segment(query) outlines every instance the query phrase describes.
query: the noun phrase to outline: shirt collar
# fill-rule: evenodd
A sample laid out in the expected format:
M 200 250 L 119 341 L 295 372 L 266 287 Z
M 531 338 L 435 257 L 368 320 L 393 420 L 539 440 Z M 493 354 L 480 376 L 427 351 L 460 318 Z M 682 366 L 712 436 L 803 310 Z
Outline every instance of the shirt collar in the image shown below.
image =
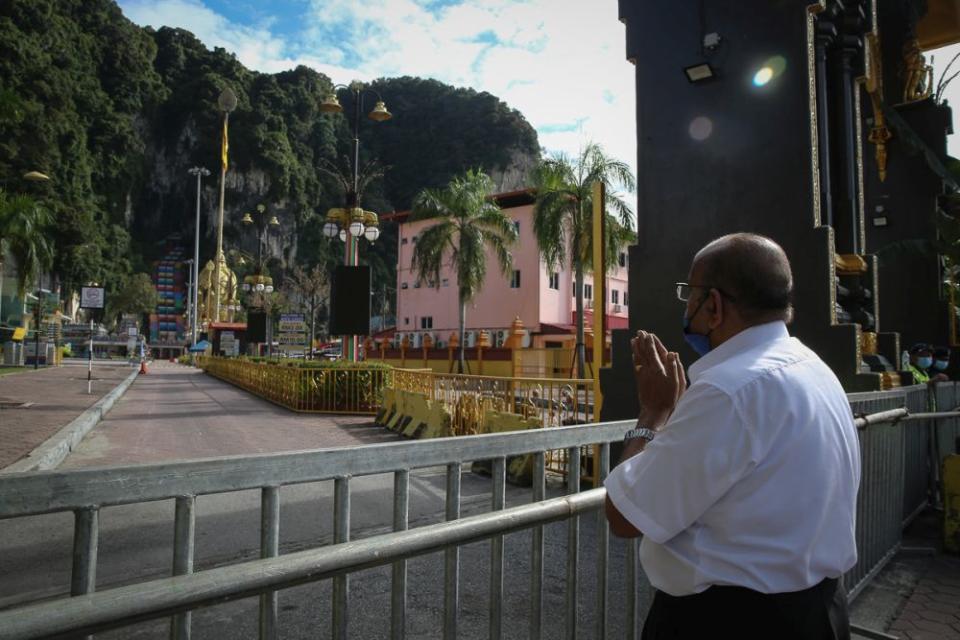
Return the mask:
M 753 326 L 746 329 L 737 334 L 702 357 L 689 367 L 689 377 L 692 383 L 707 370 L 719 364 L 740 352 L 746 351 L 761 345 L 790 337 L 784 321 L 775 321 L 769 323 Z

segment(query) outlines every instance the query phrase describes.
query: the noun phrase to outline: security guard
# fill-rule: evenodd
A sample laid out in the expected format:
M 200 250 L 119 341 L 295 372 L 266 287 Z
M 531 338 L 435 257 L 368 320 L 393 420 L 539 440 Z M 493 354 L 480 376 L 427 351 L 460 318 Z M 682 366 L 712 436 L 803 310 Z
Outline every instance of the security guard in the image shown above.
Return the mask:
M 930 380 L 929 370 L 933 364 L 933 350 L 931 346 L 925 343 L 917 343 L 912 346 L 909 351 L 910 355 L 910 364 L 907 370 L 914 376 L 914 382 L 917 384 L 927 384 Z

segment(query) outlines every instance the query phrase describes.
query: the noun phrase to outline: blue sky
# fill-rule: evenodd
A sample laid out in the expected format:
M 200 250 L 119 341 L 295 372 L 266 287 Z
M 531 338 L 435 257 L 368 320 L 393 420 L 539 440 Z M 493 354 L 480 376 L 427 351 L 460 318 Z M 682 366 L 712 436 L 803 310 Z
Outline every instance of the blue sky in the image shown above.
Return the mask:
M 587 139 L 601 143 L 611 155 L 636 166 L 634 68 L 626 61 L 624 28 L 617 16 L 617 0 L 320 0 L 118 0 L 125 15 L 139 25 L 158 27 L 165 25 L 188 29 L 209 47 L 220 46 L 235 53 L 244 65 L 263 72 L 277 72 L 303 63 L 327 75 L 336 83 L 404 75 L 430 77 L 453 85 L 491 92 L 522 112 L 537 130 L 542 147 L 575 155 Z

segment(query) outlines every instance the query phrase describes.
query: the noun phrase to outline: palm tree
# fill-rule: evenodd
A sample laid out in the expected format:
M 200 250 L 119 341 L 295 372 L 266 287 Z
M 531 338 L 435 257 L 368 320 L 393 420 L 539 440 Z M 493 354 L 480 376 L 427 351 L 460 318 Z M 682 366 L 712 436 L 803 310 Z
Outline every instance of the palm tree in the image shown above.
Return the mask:
M 42 271 L 51 267 L 53 260 L 53 247 L 46 234 L 53 221 L 52 214 L 30 197 L 21 195 L 12 195 L 0 190 L 0 263 L 2 263 L 5 250 L 10 253 L 17 268 L 17 292 L 19 297 L 24 298 L 28 285 L 35 282 Z
M 457 277 L 459 312 L 459 345 L 458 372 L 463 373 L 464 365 L 466 306 L 482 288 L 486 275 L 486 250 L 492 250 L 505 277 L 512 271 L 512 256 L 509 249 L 517 240 L 518 235 L 512 220 L 488 197 L 493 188 L 493 181 L 481 171 L 470 170 L 461 176 L 455 176 L 445 188 L 423 190 L 413 201 L 412 220 L 437 219 L 436 223 L 421 233 L 416 245 L 411 266 L 416 271 L 418 280 L 439 289 L 441 281 L 441 269 L 446 263 L 451 266 Z
M 534 210 L 534 229 L 541 257 L 548 267 L 555 270 L 569 262 L 575 271 L 576 323 L 576 357 L 578 378 L 584 378 L 585 370 L 583 279 L 584 272 L 592 269 L 592 189 L 595 182 L 602 182 L 606 188 L 606 203 L 611 212 L 607 211 L 606 255 L 617 255 L 632 237 L 633 211 L 616 191 L 619 186 L 632 192 L 635 188 L 635 179 L 627 164 L 607 156 L 599 144 L 589 143 L 575 159 L 559 153 L 539 163 L 534 174 L 534 184 L 537 192 Z

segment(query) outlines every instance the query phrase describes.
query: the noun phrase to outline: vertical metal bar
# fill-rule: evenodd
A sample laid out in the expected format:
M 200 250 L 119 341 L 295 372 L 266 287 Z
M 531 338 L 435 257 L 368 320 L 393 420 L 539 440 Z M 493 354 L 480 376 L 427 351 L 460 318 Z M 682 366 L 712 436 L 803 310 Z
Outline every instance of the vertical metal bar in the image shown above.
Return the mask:
M 578 582 L 579 560 L 579 516 L 575 516 L 568 519 L 567 566 L 566 579 L 567 583 L 566 616 L 566 637 L 570 640 L 575 640 L 577 636 L 578 614 Z M 568 448 L 567 457 L 567 494 L 580 493 L 580 447 L 576 446 Z
M 349 476 L 335 478 L 334 507 L 335 512 L 334 521 L 334 544 L 348 542 L 350 538 L 350 497 Z M 343 575 L 333 578 L 333 597 L 332 634 L 333 640 L 347 640 L 349 592 L 349 575 Z
M 542 526 L 536 526 L 532 532 L 531 559 L 530 631 L 529 636 L 531 640 L 538 640 L 542 637 L 543 577 L 544 531 Z M 533 463 L 533 502 L 539 502 L 543 500 L 545 495 L 545 452 L 535 452 Z
M 598 546 L 597 599 L 596 622 L 596 638 L 605 638 L 607 633 L 607 600 L 608 578 L 609 534 L 609 528 L 604 510 L 600 509 L 597 516 Z M 597 472 L 601 484 L 606 478 L 609 470 L 610 452 L 610 443 L 602 443 L 599 447 L 599 462 Z
M 503 546 L 504 540 L 502 535 L 493 536 L 491 543 L 491 578 L 490 591 L 489 634 L 490 640 L 500 640 L 502 636 L 503 580 L 504 557 L 503 552 Z M 492 467 L 492 481 L 493 486 L 492 505 L 493 510 L 502 510 L 505 505 L 505 476 L 506 464 L 504 456 L 493 460 Z
M 261 491 L 261 558 L 273 558 L 279 555 L 280 500 L 279 487 L 263 487 Z M 259 624 L 260 640 L 273 640 L 277 637 L 278 619 L 278 592 L 272 591 L 261 595 L 260 600 L 260 613 Z
M 637 636 L 637 563 L 638 539 L 628 539 L 626 542 L 626 570 L 625 575 L 626 583 L 625 587 L 626 599 L 626 638 L 629 640 L 636 640 Z
M 182 496 L 176 498 L 175 509 L 173 576 L 193 574 L 194 556 L 195 524 L 195 496 Z M 173 615 L 171 619 L 171 640 L 189 640 L 191 636 L 191 611 Z
M 75 521 L 72 572 L 71 579 L 71 595 L 75 596 L 95 592 L 98 549 L 99 525 L 99 511 L 97 507 L 90 507 L 75 510 Z M 84 637 L 88 640 L 93 639 L 91 635 Z
M 458 585 L 459 577 L 459 547 L 454 546 L 445 550 L 445 587 L 444 610 L 444 627 L 443 636 L 445 640 L 455 639 L 457 635 L 457 624 L 459 601 Z M 447 465 L 446 502 L 446 518 L 448 522 L 460 518 L 461 491 L 461 465 L 458 461 Z
M 405 636 L 407 567 L 406 560 L 401 560 L 393 563 L 392 575 L 391 640 L 402 640 Z M 404 531 L 408 529 L 409 520 L 409 470 L 401 470 L 394 473 L 394 518 L 393 525 L 394 531 Z
M 95 507 L 88 507 L 75 510 L 75 522 L 71 584 L 71 596 L 81 595 L 94 592 L 95 588 L 98 548 L 99 518 L 99 510 Z

